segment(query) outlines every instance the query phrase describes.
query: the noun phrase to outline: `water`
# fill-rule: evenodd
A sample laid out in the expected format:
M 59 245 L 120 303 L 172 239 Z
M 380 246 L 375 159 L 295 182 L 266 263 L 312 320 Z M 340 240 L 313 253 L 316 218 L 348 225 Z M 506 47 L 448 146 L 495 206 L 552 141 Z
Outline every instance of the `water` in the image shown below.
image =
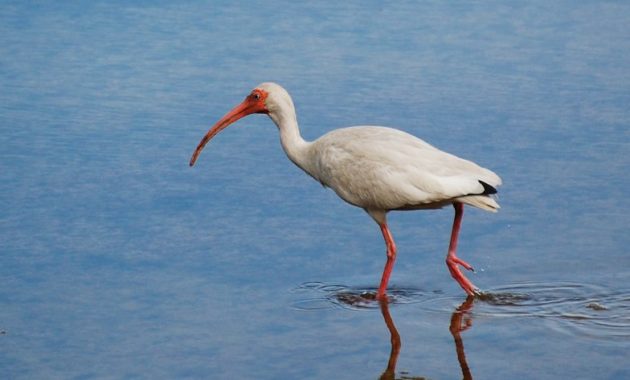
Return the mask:
M 139 2 L 39 3 L 5 2 L 0 9 L 0 366 L 4 378 L 335 378 L 628 379 L 630 279 L 627 197 L 630 138 L 630 6 L 624 2 L 406 3 L 385 6 L 377 2 L 304 5 L 274 0 L 263 4 Z M 391 304 L 381 304 L 371 299 L 386 257 L 378 228 L 361 210 L 349 207 L 302 173 L 283 156 L 274 125 L 264 116 L 246 118 L 209 143 L 193 170 L 187 166 L 192 151 L 209 126 L 245 96 L 256 83 L 278 81 L 292 93 L 304 136 L 311 140 L 332 129 L 359 123 L 395 126 L 498 172 L 506 183 L 500 189 L 501 211 L 495 215 L 469 209 L 464 219 L 459 254 L 478 269 L 470 278 L 487 293 L 468 301 L 443 266 L 453 211 L 391 213 L 389 222 L 400 252 L 391 281 Z

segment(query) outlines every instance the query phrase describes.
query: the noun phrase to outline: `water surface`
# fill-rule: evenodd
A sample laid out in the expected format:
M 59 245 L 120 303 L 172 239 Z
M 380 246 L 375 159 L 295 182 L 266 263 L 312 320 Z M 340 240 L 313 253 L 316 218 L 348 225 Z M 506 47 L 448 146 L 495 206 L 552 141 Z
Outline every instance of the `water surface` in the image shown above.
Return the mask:
M 627 175 L 630 165 L 630 6 L 623 2 L 464 2 L 301 4 L 279 1 L 243 5 L 227 2 L 172 4 L 168 2 L 96 2 L 74 4 L 5 2 L 0 10 L 0 365 L 6 378 L 337 378 L 620 379 L 630 377 L 629 258 Z M 400 253 L 391 281 L 391 302 L 383 305 L 371 299 L 386 256 L 378 227 L 362 210 L 350 207 L 294 167 L 280 150 L 276 128 L 264 115 L 244 119 L 209 143 L 194 169 L 187 166 L 190 155 L 207 128 L 260 82 L 278 81 L 292 93 L 304 137 L 311 140 L 334 128 L 359 124 L 395 126 L 496 171 L 503 177 L 498 215 L 468 209 L 464 218 L 459 254 L 478 269 L 470 278 L 487 293 L 468 301 L 444 266 L 453 211 L 391 213 L 390 224 Z

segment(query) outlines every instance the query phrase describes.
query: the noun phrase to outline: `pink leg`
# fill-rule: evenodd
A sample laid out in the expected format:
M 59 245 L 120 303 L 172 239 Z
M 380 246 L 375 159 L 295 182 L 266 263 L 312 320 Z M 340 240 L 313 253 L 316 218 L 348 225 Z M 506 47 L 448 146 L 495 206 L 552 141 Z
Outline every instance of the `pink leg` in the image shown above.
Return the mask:
M 455 209 L 455 214 L 449 248 L 446 260 L 447 266 L 452 276 L 464 290 L 469 295 L 474 295 L 479 292 L 478 288 L 469 280 L 464 275 L 459 268 L 458 265 L 462 266 L 468 270 L 475 271 L 471 265 L 460 259 L 456 256 L 457 242 L 463 214 L 464 205 L 456 201 L 453 205 Z
M 388 228 L 386 223 L 379 224 L 385 241 L 387 249 L 387 260 L 383 272 L 382 277 L 379 288 L 377 294 L 377 299 L 381 300 L 386 299 L 386 292 L 387 286 L 395 260 L 396 256 L 396 247 L 392 236 Z

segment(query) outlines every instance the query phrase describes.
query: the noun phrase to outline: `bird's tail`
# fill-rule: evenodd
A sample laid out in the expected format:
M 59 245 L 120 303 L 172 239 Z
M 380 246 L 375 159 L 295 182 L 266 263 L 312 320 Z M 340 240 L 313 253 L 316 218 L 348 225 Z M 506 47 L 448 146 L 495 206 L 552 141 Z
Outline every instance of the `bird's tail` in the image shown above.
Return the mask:
M 497 212 L 500 207 L 496 200 L 493 196 L 481 195 L 471 195 L 457 198 L 457 201 L 491 212 Z

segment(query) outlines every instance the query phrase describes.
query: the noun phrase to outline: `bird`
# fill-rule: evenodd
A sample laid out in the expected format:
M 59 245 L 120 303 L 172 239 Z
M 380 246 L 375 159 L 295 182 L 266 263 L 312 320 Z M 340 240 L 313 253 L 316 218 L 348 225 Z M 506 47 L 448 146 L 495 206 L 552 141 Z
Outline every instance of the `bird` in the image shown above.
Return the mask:
M 293 100 L 287 91 L 280 85 L 272 82 L 265 82 L 255 87 L 244 100 L 215 123 L 201 139 L 190 159 L 189 166 L 194 165 L 203 149 L 210 140 L 231 124 L 244 117 L 253 114 L 266 114 L 275 124 L 279 131 L 281 146 L 290 160 L 307 174 L 336 193 L 340 198 L 349 204 L 364 209 L 379 226 L 386 246 L 386 261 L 375 298 L 380 300 L 387 299 L 387 287 L 397 254 L 396 244 L 387 223 L 388 211 L 439 209 L 450 205 L 454 206 L 454 217 L 449 245 L 445 261 L 450 274 L 468 296 L 480 295 L 481 291 L 465 276 L 460 267 L 475 272 L 472 266 L 457 256 L 457 244 L 465 205 L 496 213 L 500 207 L 497 201 L 497 187 L 502 184 L 501 178 L 495 173 L 472 162 L 443 151 L 404 131 L 384 126 L 356 126 L 337 129 L 329 132 L 314 141 L 307 141 L 301 136 Z

